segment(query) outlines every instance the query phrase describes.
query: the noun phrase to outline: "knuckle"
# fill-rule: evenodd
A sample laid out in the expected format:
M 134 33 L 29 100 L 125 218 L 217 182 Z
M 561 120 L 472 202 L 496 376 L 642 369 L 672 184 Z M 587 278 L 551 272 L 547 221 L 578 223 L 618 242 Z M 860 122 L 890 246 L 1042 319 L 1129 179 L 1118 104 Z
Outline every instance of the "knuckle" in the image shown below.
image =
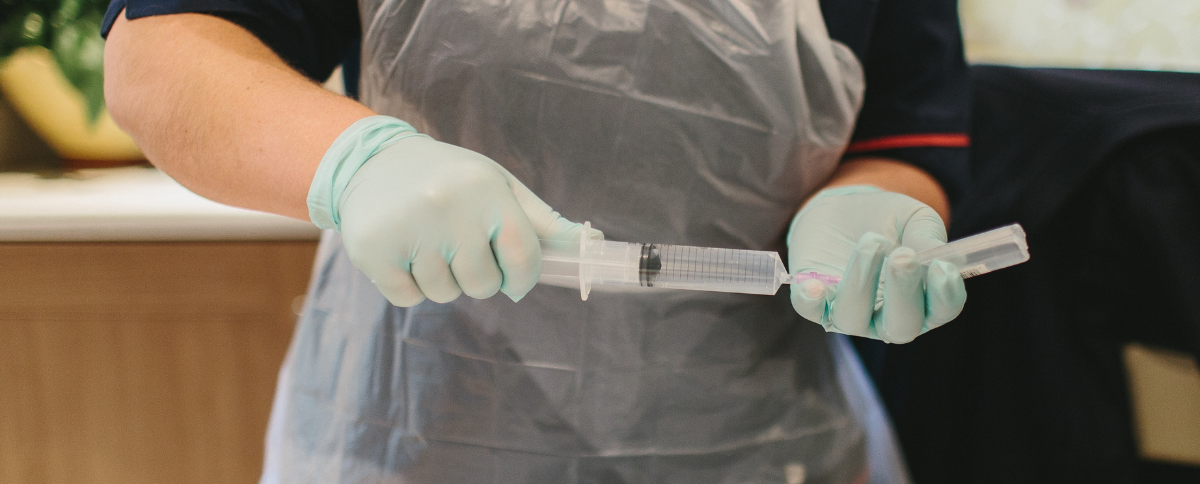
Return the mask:
M 880 336 L 881 340 L 887 343 L 892 344 L 905 344 L 911 342 L 915 339 L 915 335 L 908 335 L 908 334 L 901 336 L 893 335 L 889 333 L 888 336 L 884 336 L 885 333 L 881 331 Z
M 347 242 L 345 246 L 347 256 L 351 263 L 353 265 L 366 274 L 370 275 L 375 272 L 370 251 L 366 250 L 359 245 L 361 244 Z
M 908 317 L 910 315 L 890 314 L 885 313 L 884 317 L 878 323 L 876 328 L 880 339 L 888 343 L 900 344 L 912 341 L 916 336 L 923 322 L 921 318 Z
M 501 284 L 500 279 L 490 278 L 487 280 L 482 280 L 467 287 L 463 287 L 464 294 L 476 299 L 486 299 L 495 295 L 500 289 Z
M 910 278 L 916 274 L 921 266 L 914 257 L 900 256 L 902 257 L 894 257 L 890 258 L 888 265 L 889 272 L 896 276 Z
M 385 297 L 394 305 L 400 307 L 411 307 L 423 302 L 426 298 L 420 291 L 414 290 L 389 290 L 380 288 Z
M 416 193 L 414 202 L 419 206 L 436 213 L 454 206 L 458 200 L 462 195 L 456 190 L 452 189 L 452 185 L 437 183 L 427 183 Z
M 504 275 L 506 279 L 515 278 L 524 278 L 530 275 L 540 272 L 541 265 L 541 261 L 539 257 L 535 257 L 534 251 L 524 250 L 516 250 L 514 251 L 509 251 L 506 256 Z
M 855 250 L 860 256 L 867 257 L 873 257 L 877 255 L 882 255 L 888 245 L 887 240 L 878 234 L 868 233 L 861 238 L 858 244 L 856 244 Z
M 504 192 L 507 186 L 505 178 L 493 168 L 476 164 L 468 164 L 445 173 L 440 179 L 424 183 L 419 191 L 413 194 L 415 198 L 414 203 L 436 213 L 442 213 L 453 210 L 469 200 L 473 201 L 482 196 L 493 196 Z
M 429 300 L 441 304 L 448 303 L 458 298 L 461 293 L 461 290 L 445 290 L 443 291 L 432 291 L 425 295 Z
M 511 297 L 521 298 L 534 288 L 537 282 L 537 278 L 515 277 L 511 277 L 506 273 L 500 290 Z
M 471 290 L 464 289 L 463 293 L 468 296 L 475 299 L 487 299 L 492 297 L 499 292 L 499 285 L 473 288 Z
M 493 167 L 480 163 L 472 163 L 466 165 L 455 171 L 452 177 L 452 183 L 459 187 L 466 190 L 466 193 L 475 193 L 479 191 L 495 190 L 499 188 L 507 188 L 507 181 L 503 175 Z

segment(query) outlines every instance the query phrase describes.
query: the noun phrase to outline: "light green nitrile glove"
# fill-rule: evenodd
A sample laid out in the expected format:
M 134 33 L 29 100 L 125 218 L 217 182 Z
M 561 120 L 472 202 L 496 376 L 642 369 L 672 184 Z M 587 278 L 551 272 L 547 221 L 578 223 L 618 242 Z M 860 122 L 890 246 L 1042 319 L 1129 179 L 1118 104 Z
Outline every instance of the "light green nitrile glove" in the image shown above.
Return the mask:
M 789 267 L 792 272 L 813 272 L 842 276 L 836 288 L 811 279 L 791 286 L 791 300 L 796 311 L 805 318 L 820 324 L 828 331 L 873 338 L 890 343 L 904 343 L 955 318 L 965 305 L 966 293 L 961 275 L 953 264 L 936 260 L 927 267 L 916 262 L 915 253 L 947 243 L 946 229 L 939 215 L 930 207 L 910 197 L 871 186 L 847 186 L 822 190 L 794 217 L 788 235 Z M 883 303 L 876 305 L 881 293 Z
M 412 306 L 427 298 L 436 302 L 448 302 L 463 294 L 476 298 L 491 298 L 498 290 L 517 302 L 536 284 L 542 264 L 538 238 L 553 240 L 578 240 L 583 227 L 561 217 L 500 165 L 483 155 L 418 134 L 410 125 L 392 117 L 373 115 L 348 127 L 329 148 L 319 165 L 308 196 L 311 219 L 321 228 L 335 228 L 341 233 L 350 261 L 367 275 L 387 299 L 397 306 Z M 602 239 L 602 233 L 595 231 L 588 236 Z

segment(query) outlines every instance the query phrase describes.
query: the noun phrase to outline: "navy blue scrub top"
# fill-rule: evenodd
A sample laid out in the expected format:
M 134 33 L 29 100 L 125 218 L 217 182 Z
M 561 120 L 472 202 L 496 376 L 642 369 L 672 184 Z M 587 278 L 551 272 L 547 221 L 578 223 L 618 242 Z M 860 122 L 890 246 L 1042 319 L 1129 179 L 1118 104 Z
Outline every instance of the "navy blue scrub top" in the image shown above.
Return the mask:
M 866 78 L 865 101 L 845 157 L 882 156 L 899 159 L 920 167 L 940 181 L 952 203 L 961 197 L 968 181 L 967 161 L 970 83 L 963 55 L 956 0 L 819 0 L 830 36 L 851 48 L 863 64 Z M 361 31 L 356 0 L 112 0 L 101 31 L 105 37 L 122 8 L 129 19 L 176 13 L 204 13 L 224 18 L 250 31 L 301 73 L 319 82 L 327 78 L 335 67 L 345 61 L 349 92 L 356 91 L 358 56 Z

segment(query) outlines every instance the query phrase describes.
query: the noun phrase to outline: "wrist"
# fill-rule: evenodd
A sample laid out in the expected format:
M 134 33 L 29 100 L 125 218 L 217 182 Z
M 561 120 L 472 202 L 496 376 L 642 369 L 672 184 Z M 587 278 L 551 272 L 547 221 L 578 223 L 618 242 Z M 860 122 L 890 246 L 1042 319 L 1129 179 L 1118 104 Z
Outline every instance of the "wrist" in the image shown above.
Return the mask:
M 871 186 L 881 190 L 904 194 L 929 206 L 948 224 L 950 213 L 948 199 L 940 184 L 932 175 L 913 165 L 894 159 L 879 157 L 864 157 L 843 161 L 829 181 L 818 194 L 828 189 L 853 186 Z M 817 197 L 813 196 L 810 200 L 806 200 L 805 205 Z
M 311 183 L 307 198 L 310 220 L 320 228 L 340 230 L 339 206 L 347 185 L 360 168 L 376 153 L 400 140 L 414 136 L 424 136 L 406 122 L 389 116 L 376 115 L 361 119 L 347 128 L 334 141 L 321 159 Z

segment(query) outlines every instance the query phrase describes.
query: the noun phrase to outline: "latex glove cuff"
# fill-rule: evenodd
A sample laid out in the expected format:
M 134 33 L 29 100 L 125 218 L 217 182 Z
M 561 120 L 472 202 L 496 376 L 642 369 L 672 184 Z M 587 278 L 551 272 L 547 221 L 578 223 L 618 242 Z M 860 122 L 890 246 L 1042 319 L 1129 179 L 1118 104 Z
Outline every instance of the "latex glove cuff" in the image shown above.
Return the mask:
M 363 164 L 378 152 L 396 142 L 412 136 L 424 136 L 406 122 L 390 116 L 377 115 L 364 118 L 354 123 L 341 133 L 322 157 L 310 186 L 307 201 L 311 221 L 320 228 L 341 230 L 339 204 L 349 182 Z

